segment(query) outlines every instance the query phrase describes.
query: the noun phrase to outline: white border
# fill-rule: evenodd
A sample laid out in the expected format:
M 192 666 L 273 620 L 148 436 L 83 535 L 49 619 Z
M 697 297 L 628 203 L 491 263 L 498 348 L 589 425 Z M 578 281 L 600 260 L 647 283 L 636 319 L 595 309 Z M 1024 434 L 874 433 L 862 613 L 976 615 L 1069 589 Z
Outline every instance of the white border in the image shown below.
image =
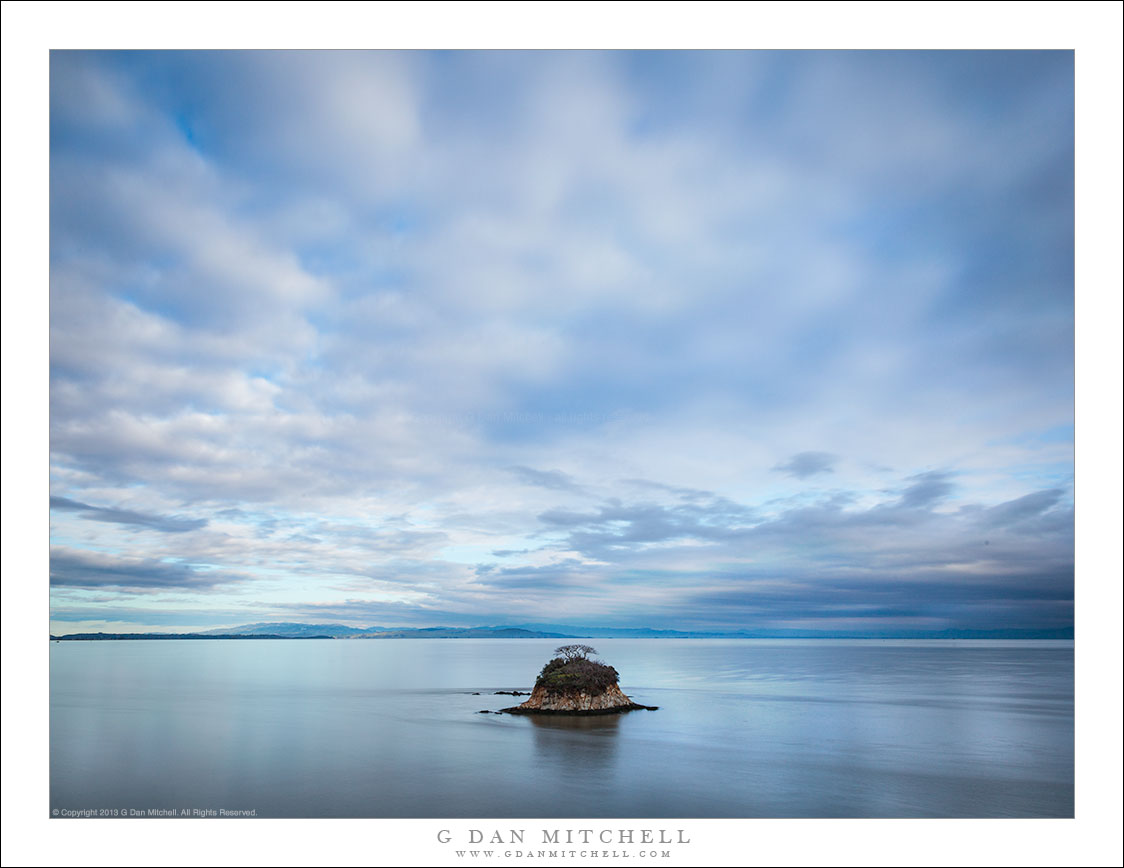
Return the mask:
M 475 48 L 1075 48 L 1078 92 L 1077 257 L 1077 570 L 1077 820 L 1047 821 L 659 821 L 654 827 L 690 828 L 694 841 L 682 856 L 656 864 L 887 864 L 1120 864 L 1121 856 L 1121 434 L 1121 5 L 1116 3 L 415 3 L 411 4 L 87 3 L 5 2 L 3 6 L 3 345 L 3 860 L 5 864 L 204 864 L 224 857 L 233 864 L 464 864 L 470 860 L 449 860 L 431 835 L 457 825 L 440 821 L 265 821 L 197 824 L 151 821 L 140 826 L 91 821 L 47 823 L 47 686 L 45 626 L 47 555 L 47 327 L 48 49 L 81 47 L 218 48 L 290 47 Z M 518 821 L 475 821 L 460 826 L 520 828 Z M 600 828 L 641 824 L 599 820 L 565 826 Z

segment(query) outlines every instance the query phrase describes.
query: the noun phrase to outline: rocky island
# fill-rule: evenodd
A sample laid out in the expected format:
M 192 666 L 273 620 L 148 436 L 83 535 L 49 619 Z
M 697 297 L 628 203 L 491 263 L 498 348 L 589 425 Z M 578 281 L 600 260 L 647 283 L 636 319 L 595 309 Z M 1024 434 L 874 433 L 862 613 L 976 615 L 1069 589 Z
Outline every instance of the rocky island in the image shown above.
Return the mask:
M 500 713 L 558 715 L 593 715 L 618 713 L 636 710 L 656 710 L 657 707 L 637 704 L 621 691 L 618 683 L 619 677 L 615 668 L 604 663 L 590 659 L 590 655 L 597 655 L 596 650 L 587 645 L 564 645 L 555 650 L 555 657 L 545 664 L 536 681 L 530 698 L 520 705 L 502 709 Z

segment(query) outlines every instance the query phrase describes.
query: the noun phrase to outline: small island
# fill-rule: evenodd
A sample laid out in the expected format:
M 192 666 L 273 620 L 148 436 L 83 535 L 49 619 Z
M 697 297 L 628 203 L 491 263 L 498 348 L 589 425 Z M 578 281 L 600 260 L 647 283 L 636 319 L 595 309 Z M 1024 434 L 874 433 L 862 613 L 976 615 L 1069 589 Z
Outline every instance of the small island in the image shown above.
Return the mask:
M 637 704 L 621 691 L 618 683 L 619 677 L 614 667 L 589 658 L 598 652 L 588 645 L 564 645 L 555 650 L 555 657 L 545 664 L 536 681 L 530 698 L 520 705 L 502 709 L 500 713 L 555 715 L 593 715 L 610 714 L 639 710 L 656 710 L 657 707 Z

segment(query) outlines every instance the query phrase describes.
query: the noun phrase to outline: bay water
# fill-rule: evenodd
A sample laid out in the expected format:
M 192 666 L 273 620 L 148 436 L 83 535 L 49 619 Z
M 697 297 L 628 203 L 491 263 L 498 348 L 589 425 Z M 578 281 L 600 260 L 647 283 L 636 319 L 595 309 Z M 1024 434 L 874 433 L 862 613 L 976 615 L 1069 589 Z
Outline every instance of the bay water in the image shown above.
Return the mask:
M 621 687 L 634 701 L 660 709 L 599 717 L 551 718 L 485 714 L 523 701 L 495 691 L 528 690 L 560 639 L 154 640 L 51 642 L 51 809 L 63 815 L 80 810 L 127 816 L 162 811 L 252 811 L 258 817 L 480 818 L 1071 817 L 1074 811 L 1074 662 L 1072 641 L 589 639 L 621 676 Z

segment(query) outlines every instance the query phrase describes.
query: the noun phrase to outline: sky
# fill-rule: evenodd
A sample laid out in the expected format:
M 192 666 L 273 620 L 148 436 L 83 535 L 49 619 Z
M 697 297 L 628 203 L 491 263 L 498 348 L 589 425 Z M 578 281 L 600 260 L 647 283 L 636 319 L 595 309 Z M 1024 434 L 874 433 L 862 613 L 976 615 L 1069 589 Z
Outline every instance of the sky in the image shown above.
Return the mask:
M 794 635 L 1072 635 L 1074 590 L 1074 53 L 1066 51 L 544 52 L 52 52 L 50 56 L 50 350 L 51 632 L 179 632 L 272 621 L 382 626 L 568 624 Z

